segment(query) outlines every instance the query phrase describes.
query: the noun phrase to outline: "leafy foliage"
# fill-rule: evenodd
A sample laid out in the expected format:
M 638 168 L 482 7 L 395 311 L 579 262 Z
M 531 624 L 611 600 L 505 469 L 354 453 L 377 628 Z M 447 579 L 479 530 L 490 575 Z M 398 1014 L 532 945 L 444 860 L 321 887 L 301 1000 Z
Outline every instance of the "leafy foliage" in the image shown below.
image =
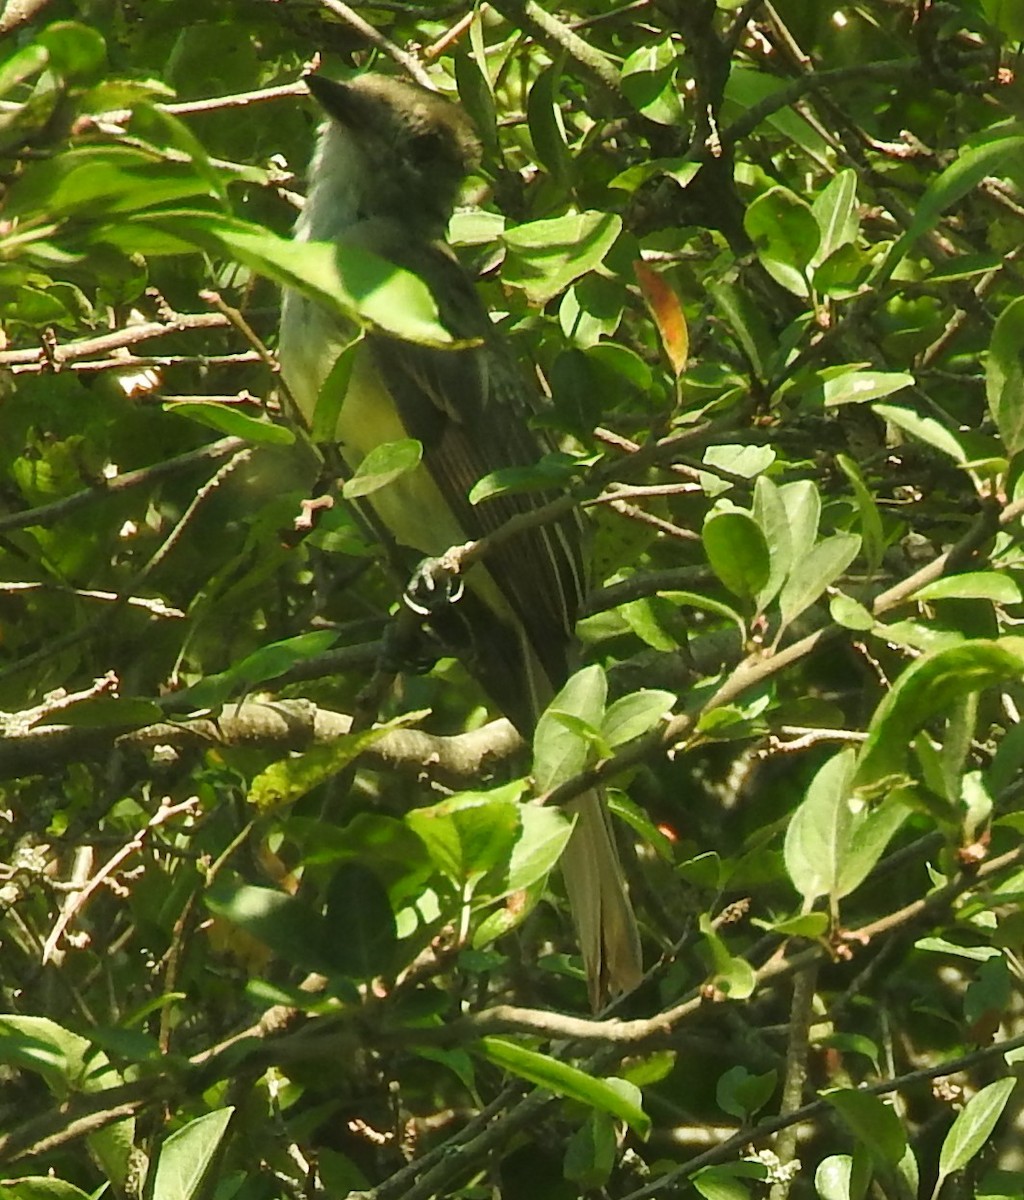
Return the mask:
M 387 1198 L 663 1195 L 687 1182 L 709 1200 L 771 1196 L 1021 1195 L 1012 1066 L 1021 1046 L 1023 686 L 1022 190 L 1017 3 L 711 3 L 372 7 L 377 49 L 328 3 L 42 0 L 0 13 L 0 306 L 0 770 L 3 824 L 0 1056 L 4 1197 L 185 1199 L 366 1193 Z M 485 152 L 449 234 L 499 325 L 551 398 L 540 419 L 562 445 L 535 468 L 478 480 L 473 501 L 506 489 L 570 490 L 592 523 L 593 596 L 579 628 L 582 661 L 524 748 L 454 658 L 432 654 L 395 601 L 412 564 L 374 539 L 348 501 L 386 487 L 419 462 L 417 442 L 385 445 L 341 488 L 329 440 L 353 356 L 343 353 L 306 429 L 272 370 L 280 284 L 298 287 L 358 327 L 441 347 L 452 341 L 422 280 L 367 253 L 288 240 L 317 119 L 299 76 L 314 48 L 329 72 L 397 71 L 412 45 L 429 80 L 471 112 Z M 556 867 L 572 828 L 560 809 L 596 774 L 608 785 L 644 935 L 648 975 L 638 990 L 591 1018 Z

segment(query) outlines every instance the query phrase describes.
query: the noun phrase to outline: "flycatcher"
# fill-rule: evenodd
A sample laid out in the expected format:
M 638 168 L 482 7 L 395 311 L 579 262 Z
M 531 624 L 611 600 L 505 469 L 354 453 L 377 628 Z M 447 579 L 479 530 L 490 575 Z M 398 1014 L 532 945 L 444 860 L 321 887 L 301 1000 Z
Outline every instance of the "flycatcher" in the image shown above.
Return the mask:
M 415 85 L 368 74 L 344 85 L 313 75 L 306 83 L 326 114 L 310 169 L 308 197 L 296 228 L 296 238 L 358 246 L 418 275 L 432 291 L 442 322 L 456 340 L 477 343 L 461 350 L 438 350 L 376 333 L 360 342 L 335 431 L 343 460 L 353 471 L 375 446 L 409 437 L 423 444 L 421 464 L 368 498 L 375 518 L 399 544 L 429 558 L 486 534 L 549 497 L 503 495 L 470 505 L 468 492 L 481 477 L 500 469 L 533 465 L 550 448 L 528 425 L 539 400 L 444 238 L 461 183 L 479 160 L 480 148 L 471 121 L 458 106 Z M 458 623 L 460 656 L 499 709 L 529 741 L 538 718 L 568 675 L 575 620 L 585 586 L 581 524 L 576 517 L 508 539 L 466 572 L 464 591 L 438 622 L 446 632 Z M 577 822 L 561 863 L 595 1008 L 606 992 L 631 989 L 641 978 L 639 938 L 604 800 L 596 790 L 571 803 Z M 295 291 L 284 292 L 279 351 L 285 382 L 309 420 L 324 382 L 355 330 Z

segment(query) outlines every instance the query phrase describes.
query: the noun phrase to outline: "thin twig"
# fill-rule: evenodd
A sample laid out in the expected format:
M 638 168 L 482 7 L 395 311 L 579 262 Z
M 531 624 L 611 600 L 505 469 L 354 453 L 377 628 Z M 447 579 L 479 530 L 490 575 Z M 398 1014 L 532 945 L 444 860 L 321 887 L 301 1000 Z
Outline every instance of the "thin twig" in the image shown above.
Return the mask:
M 788 1117 L 801 1108 L 807 1075 L 807 1062 L 810 1044 L 809 1034 L 813 1015 L 813 1003 L 818 969 L 814 966 L 800 972 L 794 976 L 785 1071 L 779 1116 Z M 787 1200 L 794 1177 L 793 1167 L 799 1168 L 799 1163 L 795 1161 L 798 1125 L 794 1123 L 786 1126 L 780 1133 L 774 1147 L 782 1168 L 780 1177 L 771 1187 L 768 1200 Z
M 133 591 L 145 581 L 162 563 L 177 544 L 201 507 L 222 484 L 227 477 L 240 466 L 249 461 L 252 455 L 252 448 L 246 447 L 238 451 L 225 463 L 199 488 L 182 515 L 166 538 L 150 559 L 135 575 L 131 581 L 129 590 Z
M 0 515 L 0 533 L 23 528 L 45 528 L 57 523 L 70 514 L 110 496 L 187 472 L 200 465 L 223 458 L 244 448 L 247 444 L 242 438 L 226 437 L 159 463 L 104 479 L 92 487 L 30 510 Z
M 139 852 L 153 829 L 176 816 L 195 811 L 199 803 L 198 798 L 192 797 L 178 804 L 162 804 L 143 828 L 128 842 L 119 849 L 75 894 L 72 902 L 62 907 L 60 914 L 45 942 L 42 954 L 42 963 L 47 963 L 53 956 L 65 930 L 77 914 L 83 910 L 89 899 L 105 880 L 109 879 L 131 855 Z
M 321 5 L 332 12 L 367 40 L 371 44 L 391 58 L 408 73 L 411 78 L 430 90 L 436 90 L 433 80 L 416 58 L 390 40 L 342 0 L 319 0 Z
M 258 362 L 260 358 L 255 351 L 244 351 L 238 353 L 214 355 L 202 354 L 177 355 L 117 356 L 108 359 L 76 361 L 68 365 L 67 369 L 77 374 L 88 375 L 111 371 L 130 372 L 135 369 L 184 365 L 206 368 L 214 366 L 235 366 Z M 30 375 L 47 374 L 53 370 L 52 364 L 45 362 L 36 362 L 12 367 L 10 372 L 15 375 Z
M 491 0 L 491 5 L 515 26 L 528 30 L 546 45 L 565 52 L 585 73 L 614 95 L 621 95 L 621 83 L 618 71 L 607 57 L 592 47 L 569 27 L 534 0 Z
M 172 320 L 164 322 L 153 321 L 130 324 L 106 334 L 80 339 L 50 347 L 35 347 L 0 351 L 0 366 L 14 367 L 16 373 L 19 365 L 32 364 L 59 367 L 70 362 L 105 354 L 155 338 L 179 333 L 186 330 L 210 328 L 227 328 L 231 322 L 222 313 L 199 313 L 195 314 L 176 314 Z
M 168 605 L 162 599 L 136 596 L 123 597 L 114 592 L 86 589 L 78 589 L 53 581 L 0 581 L 0 594 L 16 594 L 34 591 L 54 591 L 80 598 L 122 603 L 141 608 L 159 618 L 185 619 L 186 615 L 184 611 Z

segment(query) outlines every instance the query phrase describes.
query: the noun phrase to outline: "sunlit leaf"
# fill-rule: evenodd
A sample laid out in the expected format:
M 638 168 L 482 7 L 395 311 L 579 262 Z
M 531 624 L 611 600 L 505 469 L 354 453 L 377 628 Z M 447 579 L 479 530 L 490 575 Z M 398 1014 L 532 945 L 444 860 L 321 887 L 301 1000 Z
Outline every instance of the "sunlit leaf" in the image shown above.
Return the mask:
M 371 450 L 361 462 L 351 478 L 344 482 L 342 493 L 346 499 L 355 499 L 376 492 L 417 468 L 422 458 L 422 444 L 414 439 L 405 439 L 400 441 L 383 443 Z
M 1012 456 L 1024 447 L 1024 360 L 1021 355 L 1024 344 L 1024 297 L 1017 297 L 1008 304 L 999 315 L 993 330 L 986 363 L 986 390 L 989 410 L 997 425 L 1008 455 Z
M 228 1107 L 204 1114 L 174 1132 L 161 1147 L 155 1166 L 152 1194 L 153 1200 L 193 1200 L 200 1192 L 204 1177 L 214 1161 L 235 1109 Z
M 662 275 L 650 268 L 640 259 L 634 262 L 634 272 L 645 300 L 657 326 L 663 348 L 674 373 L 677 377 L 685 370 L 689 349 L 689 338 L 685 315 L 677 295 Z
M 958 1115 L 943 1142 L 939 1158 L 939 1175 L 941 1180 L 966 1166 L 988 1142 L 1016 1084 L 1016 1078 L 1008 1076 L 986 1086 L 973 1096 Z
M 903 1124 L 894 1109 L 878 1097 L 855 1089 L 836 1089 L 824 1093 L 823 1097 L 841 1116 L 860 1142 L 864 1144 L 875 1159 L 886 1166 L 895 1166 L 902 1159 L 907 1143 Z
M 702 532 L 702 539 L 711 567 L 722 582 L 732 593 L 743 599 L 750 600 L 759 593 L 769 579 L 770 561 L 768 546 L 763 532 L 751 515 L 740 510 L 714 512 L 705 523 Z
M 487 1037 L 478 1042 L 478 1052 L 490 1062 L 558 1095 L 573 1099 L 625 1121 L 640 1136 L 645 1138 L 650 1128 L 650 1118 L 642 1111 L 638 1090 L 620 1081 L 601 1079 L 544 1054 L 530 1050 L 505 1039 Z

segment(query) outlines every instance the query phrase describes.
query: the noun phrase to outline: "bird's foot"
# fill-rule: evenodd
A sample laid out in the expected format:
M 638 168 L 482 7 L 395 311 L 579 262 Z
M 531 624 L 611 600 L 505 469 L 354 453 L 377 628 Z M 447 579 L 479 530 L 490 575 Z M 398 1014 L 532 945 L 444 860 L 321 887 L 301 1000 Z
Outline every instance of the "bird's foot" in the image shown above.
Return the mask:
M 414 613 L 425 619 L 440 613 L 459 600 L 464 592 L 464 583 L 457 564 L 450 553 L 437 558 L 426 558 L 419 563 L 406 587 L 403 597 L 405 603 Z

